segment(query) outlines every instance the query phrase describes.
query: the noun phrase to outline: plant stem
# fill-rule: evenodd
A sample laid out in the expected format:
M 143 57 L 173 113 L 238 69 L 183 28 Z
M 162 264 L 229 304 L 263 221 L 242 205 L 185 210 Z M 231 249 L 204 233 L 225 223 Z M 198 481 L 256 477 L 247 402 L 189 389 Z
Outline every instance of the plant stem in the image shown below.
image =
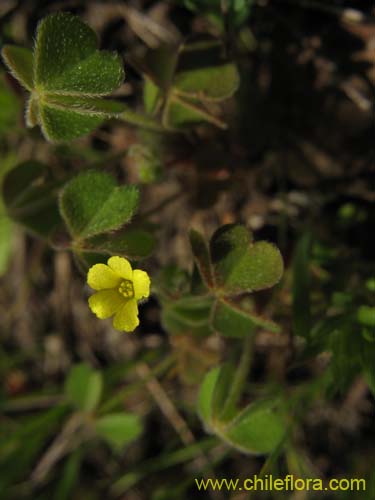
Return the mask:
M 236 407 L 238 402 L 241 398 L 250 368 L 251 364 L 255 334 L 254 330 L 244 338 L 242 352 L 240 362 L 236 371 L 232 385 L 222 411 L 221 417 L 223 420 L 231 414 Z

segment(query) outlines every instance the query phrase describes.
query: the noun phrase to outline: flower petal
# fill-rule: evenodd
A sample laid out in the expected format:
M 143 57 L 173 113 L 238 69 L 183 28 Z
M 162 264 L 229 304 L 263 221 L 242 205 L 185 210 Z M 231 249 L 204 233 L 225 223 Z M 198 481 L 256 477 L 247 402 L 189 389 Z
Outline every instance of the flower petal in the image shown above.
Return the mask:
M 124 258 L 117 256 L 113 256 L 108 259 L 108 265 L 116 274 L 125 279 L 132 280 L 132 269 L 130 264 L 128 260 Z
M 115 288 L 119 286 L 121 279 L 111 268 L 104 264 L 96 264 L 89 269 L 87 279 L 89 286 L 95 290 L 101 290 Z
M 88 301 L 91 311 L 100 319 L 104 319 L 108 318 L 113 315 L 118 311 L 119 311 L 124 303 L 123 297 L 115 290 L 102 290 L 89 297 Z
M 125 303 L 115 315 L 113 322 L 113 326 L 116 330 L 123 331 L 132 332 L 139 324 L 137 303 L 135 299 L 130 299 Z
M 133 270 L 133 281 L 134 293 L 135 299 L 139 299 L 144 297 L 148 297 L 150 293 L 150 284 L 151 280 L 146 272 L 138 269 Z

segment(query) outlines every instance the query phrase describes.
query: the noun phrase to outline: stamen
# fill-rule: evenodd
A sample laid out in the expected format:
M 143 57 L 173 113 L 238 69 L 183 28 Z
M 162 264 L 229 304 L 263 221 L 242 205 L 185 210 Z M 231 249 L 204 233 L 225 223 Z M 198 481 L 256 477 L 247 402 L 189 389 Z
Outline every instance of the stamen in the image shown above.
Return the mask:
M 123 280 L 120 284 L 119 288 L 118 290 L 120 294 L 126 298 L 133 298 L 134 296 L 134 290 L 132 281 L 128 280 Z

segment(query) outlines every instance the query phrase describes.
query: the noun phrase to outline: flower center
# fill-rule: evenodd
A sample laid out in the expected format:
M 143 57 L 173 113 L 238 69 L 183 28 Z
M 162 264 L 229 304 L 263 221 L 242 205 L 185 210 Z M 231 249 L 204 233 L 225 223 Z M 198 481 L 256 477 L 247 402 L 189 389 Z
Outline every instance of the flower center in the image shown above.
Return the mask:
M 126 279 L 121 282 L 118 290 L 121 295 L 126 298 L 129 299 L 134 297 L 134 290 L 132 281 Z

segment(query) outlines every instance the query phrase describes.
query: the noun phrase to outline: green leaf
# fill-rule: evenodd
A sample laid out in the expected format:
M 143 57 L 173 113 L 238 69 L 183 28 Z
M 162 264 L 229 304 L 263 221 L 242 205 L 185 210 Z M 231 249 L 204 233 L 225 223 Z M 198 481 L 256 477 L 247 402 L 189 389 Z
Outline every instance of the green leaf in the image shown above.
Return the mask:
M 103 381 L 101 373 L 92 369 L 89 365 L 82 363 L 72 367 L 67 377 L 65 384 L 65 394 L 67 399 L 77 408 L 83 411 L 91 411 L 95 409 L 101 399 Z
M 78 481 L 83 452 L 82 449 L 78 448 L 71 453 L 67 460 L 65 464 L 60 478 L 57 485 L 54 493 L 53 500 L 68 500 L 72 498 L 72 494 L 74 487 Z
M 239 87 L 239 75 L 236 66 L 232 63 L 227 63 L 219 66 L 199 68 L 181 72 L 176 75 L 174 82 L 174 86 L 179 93 L 203 100 L 222 100 L 231 97 Z
M 186 296 L 184 297 L 167 303 L 163 305 L 162 318 L 162 323 L 165 329 L 171 334 L 183 334 L 188 332 L 191 334 L 199 336 L 205 336 L 210 334 L 210 331 L 208 322 L 209 314 L 213 298 L 210 296 L 203 297 L 199 296 Z
M 297 244 L 293 260 L 292 271 L 293 269 L 293 285 L 292 289 L 293 303 L 293 330 L 295 334 L 304 337 L 309 336 L 311 327 L 310 282 L 310 273 L 309 264 L 311 252 L 311 244 L 312 242 L 310 233 L 306 233 L 301 238 Z
M 160 89 L 158 87 L 153 81 L 145 76 L 144 79 L 144 87 L 143 96 L 144 108 L 146 113 L 152 115 L 154 112 L 161 95 Z
M 208 373 L 205 377 L 200 387 L 198 398 L 198 402 L 197 406 L 199 415 L 201 419 L 207 428 L 209 430 L 213 415 L 212 409 L 213 407 L 214 393 L 217 382 L 219 378 L 221 367 L 216 367 L 211 370 Z
M 210 251 L 211 259 L 215 268 L 216 274 L 220 276 L 224 276 L 228 275 L 236 264 L 238 260 L 242 255 L 247 247 L 249 247 L 253 240 L 252 234 L 246 227 L 241 225 L 232 224 L 222 226 L 212 235 L 210 242 Z
M 95 426 L 97 433 L 109 443 L 109 445 L 118 450 L 138 438 L 142 432 L 142 423 L 137 415 L 125 413 L 115 413 L 113 414 L 109 414 L 97 420 Z
M 251 335 L 254 331 L 254 329 L 260 327 L 273 332 L 278 332 L 279 328 L 275 323 L 255 315 L 249 311 L 226 299 L 217 299 L 213 306 L 210 319 L 213 330 L 227 337 L 237 337 L 241 338 L 247 335 Z
M 190 242 L 193 254 L 200 273 L 207 286 L 210 288 L 214 287 L 213 275 L 210 257 L 208 247 L 202 235 L 198 232 L 192 229 L 189 234 Z
M 46 139 L 50 141 L 68 141 L 89 133 L 102 123 L 105 119 L 121 114 L 126 107 L 120 103 L 99 98 L 110 93 L 122 83 L 124 76 L 121 60 L 117 54 L 97 50 L 97 40 L 94 31 L 77 17 L 68 13 L 60 12 L 48 16 L 41 21 L 37 30 L 34 52 L 20 47 L 6 46 L 3 50 L 3 58 L 10 69 L 20 81 L 32 94 L 28 101 L 26 112 L 26 124 L 30 127 L 39 124 Z
M 117 234 L 101 235 L 86 239 L 84 245 L 86 249 L 106 254 L 123 256 L 132 259 L 142 259 L 147 257 L 153 252 L 156 243 L 153 235 L 145 230 L 133 228 L 127 228 L 124 230 Z
M 251 292 L 272 287 L 280 280 L 283 272 L 283 263 L 281 255 L 279 251 L 273 244 L 263 241 L 252 243 L 250 234 L 246 234 L 246 229 L 242 226 L 228 225 L 222 227 L 213 235 L 210 246 L 211 256 L 214 266 L 217 285 L 220 287 L 225 295 L 236 295 L 246 292 Z
M 139 192 L 136 186 L 117 186 L 113 177 L 106 173 L 95 171 L 89 171 L 77 176 L 67 183 L 61 194 L 60 201 L 60 210 L 69 230 L 73 237 L 84 239 L 98 234 L 117 229 L 124 224 L 130 221 L 138 206 Z
M 205 376 L 199 391 L 197 407 L 199 415 L 205 427 L 206 431 L 215 434 L 225 442 L 241 452 L 255 454 L 264 454 L 272 452 L 280 443 L 285 436 L 286 425 L 284 416 L 278 401 L 268 400 L 259 401 L 251 404 L 238 413 L 225 416 L 225 421 L 222 417 L 222 412 L 234 375 L 235 368 L 231 363 L 227 363 L 213 369 Z
M 245 453 L 258 454 L 266 454 L 272 452 L 280 443 L 284 437 L 286 432 L 286 427 L 284 419 L 277 407 L 274 401 L 262 401 L 251 404 L 246 408 L 234 419 L 225 427 L 221 430 L 222 436 L 226 441 L 237 449 Z
M 14 168 L 4 177 L 3 186 L 3 195 L 6 211 L 9 217 L 24 226 L 32 232 L 44 238 L 48 238 L 55 229 L 61 222 L 57 204 L 57 188 L 59 184 L 51 179 L 47 167 L 40 163 L 32 161 L 28 161 L 20 164 Z
M 163 123 L 166 128 L 176 128 L 185 127 L 196 123 L 207 122 L 211 123 L 220 128 L 224 129 L 227 127 L 225 123 L 205 109 L 198 100 L 185 97 L 181 97 L 174 94 L 170 97 L 163 114 Z
M 33 90 L 34 76 L 34 67 L 33 69 L 34 61 L 33 52 L 29 49 L 12 45 L 5 45 L 2 50 L 2 56 L 6 64 L 15 78 L 29 91 Z
M 357 319 L 360 324 L 366 326 L 371 327 L 375 327 L 375 307 L 367 306 L 368 305 L 363 305 L 358 308 L 357 313 Z
M 119 86 L 124 77 L 122 65 L 118 56 L 107 52 L 98 52 L 96 35 L 94 31 L 77 17 L 70 14 L 61 12 L 47 16 L 41 21 L 38 27 L 35 48 L 35 85 L 38 90 L 70 94 L 75 93 L 87 95 L 105 95 Z
M 49 105 L 45 102 L 39 104 L 39 114 L 42 131 L 46 139 L 54 142 L 71 140 L 84 135 L 88 134 L 104 122 L 105 118 L 103 115 L 91 114 L 87 113 L 83 114 L 79 112 L 72 110 Z

